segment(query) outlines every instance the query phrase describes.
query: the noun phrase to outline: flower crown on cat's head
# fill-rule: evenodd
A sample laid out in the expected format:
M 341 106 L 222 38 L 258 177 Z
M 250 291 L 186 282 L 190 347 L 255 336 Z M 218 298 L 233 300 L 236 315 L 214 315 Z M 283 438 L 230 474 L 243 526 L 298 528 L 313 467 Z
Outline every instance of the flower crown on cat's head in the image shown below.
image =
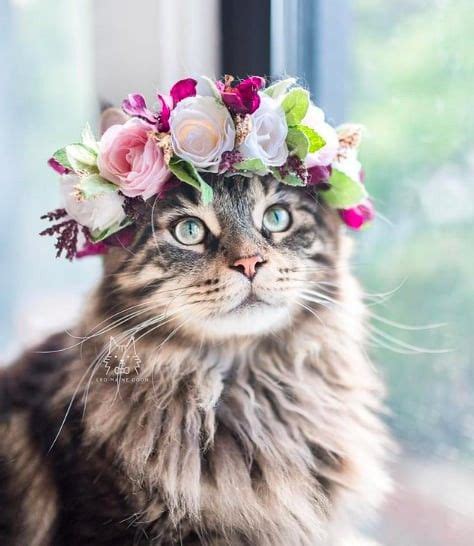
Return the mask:
M 157 95 L 157 109 L 149 109 L 143 96 L 137 93 L 131 94 L 122 102 L 122 109 L 130 117 L 125 123 L 109 126 L 98 142 L 87 125 L 83 132 L 81 142 L 68 145 L 58 150 L 49 161 L 49 165 L 60 174 L 64 208 L 53 211 L 41 217 L 56 222 L 40 234 L 56 236 L 57 257 L 64 252 L 67 259 L 106 252 L 110 245 L 128 245 L 134 236 L 134 225 L 139 224 L 148 200 L 162 197 L 179 183 L 185 183 L 199 189 L 204 204 L 212 202 L 213 190 L 200 173 L 209 172 L 228 177 L 231 185 L 233 175 L 270 175 L 281 183 L 293 186 L 314 186 L 325 203 L 338 211 L 343 223 L 356 230 L 374 218 L 374 210 L 363 183 L 363 171 L 356 155 L 361 138 L 361 126 L 348 124 L 335 129 L 326 122 L 324 112 L 312 103 L 307 90 L 296 85 L 296 80 L 292 78 L 276 82 L 266 88 L 264 77 L 254 76 L 238 81 L 227 75 L 223 80 L 215 81 L 207 78 L 179 80 L 171 89 L 169 95 Z

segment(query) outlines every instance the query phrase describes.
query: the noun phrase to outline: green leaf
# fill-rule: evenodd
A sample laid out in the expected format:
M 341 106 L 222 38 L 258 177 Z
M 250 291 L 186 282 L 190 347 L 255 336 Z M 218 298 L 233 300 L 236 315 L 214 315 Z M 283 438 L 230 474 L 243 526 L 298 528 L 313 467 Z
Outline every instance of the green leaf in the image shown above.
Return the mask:
M 300 126 L 296 127 L 289 127 L 286 141 L 289 148 L 294 153 L 302 160 L 307 156 L 309 150 L 310 142 L 308 138 L 302 130 L 300 130 Z
M 88 173 L 90 174 L 98 172 L 97 163 L 97 156 L 80 143 L 65 146 L 67 158 L 73 170 L 77 173 Z
M 89 124 L 87 123 L 82 132 L 81 139 L 82 143 L 88 150 L 92 152 L 96 155 L 99 153 L 99 148 L 98 144 Z
M 305 186 L 305 182 L 295 175 L 290 173 L 291 174 L 287 174 L 283 179 L 282 182 L 288 185 L 295 186 Z
M 330 188 L 329 190 L 321 192 L 321 196 L 328 205 L 334 208 L 340 209 L 349 208 L 358 204 L 368 195 L 363 184 L 354 180 L 341 171 L 333 169 L 332 174 L 329 180 Z
M 309 153 L 313 153 L 325 146 L 326 142 L 324 138 L 311 128 L 307 126 L 303 125 L 298 125 L 298 129 L 305 134 L 308 139 L 309 143 Z
M 264 91 L 265 94 L 275 99 L 279 98 L 286 93 L 289 88 L 296 83 L 296 78 L 289 78 L 287 79 L 278 81 L 268 87 Z
M 213 191 L 211 186 L 205 182 L 196 169 L 191 163 L 176 156 L 173 156 L 170 161 L 169 166 L 172 173 L 180 180 L 200 190 L 201 194 L 201 198 L 204 204 L 209 204 L 213 198 Z
M 91 174 L 81 178 L 80 182 L 77 187 L 77 188 L 80 193 L 85 199 L 89 199 L 108 192 L 114 192 L 118 190 L 117 186 L 111 183 L 97 174 Z
M 279 169 L 275 167 L 273 167 L 270 169 L 273 176 L 277 181 L 282 182 L 283 182 L 283 178 L 281 174 Z
M 91 238 L 93 242 L 99 242 L 116 233 L 120 231 L 124 228 L 132 224 L 133 223 L 132 219 L 126 218 L 119 223 L 118 223 L 104 230 L 96 230 L 91 233 Z
M 238 163 L 234 164 L 234 168 L 238 170 L 245 171 L 250 171 L 258 173 L 261 172 L 266 172 L 267 168 L 263 162 L 260 159 L 255 158 L 251 159 L 247 159 Z
M 284 98 L 281 105 L 285 113 L 286 119 L 288 126 L 295 126 L 299 124 L 305 116 L 309 106 L 309 92 L 303 88 L 297 87 L 288 92 Z
M 53 158 L 64 167 L 70 170 L 73 170 L 73 168 L 69 161 L 67 156 L 66 149 L 62 148 L 58 150 L 53 154 Z

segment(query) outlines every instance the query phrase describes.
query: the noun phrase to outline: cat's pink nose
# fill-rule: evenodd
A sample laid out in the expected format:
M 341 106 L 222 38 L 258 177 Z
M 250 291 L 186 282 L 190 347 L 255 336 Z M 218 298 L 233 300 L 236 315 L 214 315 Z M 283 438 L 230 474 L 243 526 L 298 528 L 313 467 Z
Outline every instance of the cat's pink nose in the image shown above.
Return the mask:
M 264 259 L 259 255 L 255 255 L 250 257 L 245 257 L 237 259 L 232 265 L 232 268 L 236 269 L 239 271 L 251 280 L 255 277 L 256 273 L 258 267 L 264 263 Z

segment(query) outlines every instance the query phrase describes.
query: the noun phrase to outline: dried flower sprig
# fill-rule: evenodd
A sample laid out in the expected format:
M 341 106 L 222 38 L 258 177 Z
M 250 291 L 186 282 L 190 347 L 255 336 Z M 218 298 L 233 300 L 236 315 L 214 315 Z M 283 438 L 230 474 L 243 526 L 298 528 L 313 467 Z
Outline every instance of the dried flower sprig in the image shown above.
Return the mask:
M 78 236 L 81 231 L 87 239 L 89 238 L 87 228 L 81 226 L 73 219 L 68 219 L 54 224 L 40 232 L 40 236 L 56 236 L 55 248 L 57 248 L 56 257 L 60 257 L 64 251 L 66 259 L 71 261 L 77 255 Z M 67 217 L 67 211 L 64 209 L 56 209 L 47 213 L 40 218 L 51 221 L 56 221 Z

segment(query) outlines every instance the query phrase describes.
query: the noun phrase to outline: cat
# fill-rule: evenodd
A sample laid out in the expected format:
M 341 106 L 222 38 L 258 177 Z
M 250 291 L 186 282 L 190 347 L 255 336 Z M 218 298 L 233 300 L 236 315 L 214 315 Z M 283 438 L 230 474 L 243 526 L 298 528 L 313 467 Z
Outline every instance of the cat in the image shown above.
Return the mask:
M 313 190 L 281 185 L 270 177 L 207 176 L 214 189 L 214 202 L 204 207 L 196 190 L 183 184 L 155 202 L 130 248 L 112 248 L 104 258 L 104 274 L 72 333 L 57 333 L 0 373 L 0 544 L 11 546 L 139 545 L 332 546 L 366 544 L 356 531 L 378 505 L 391 485 L 386 468 L 392 443 L 382 419 L 384 388 L 365 351 L 365 313 L 359 287 L 349 270 L 350 242 L 335 211 L 326 207 Z

